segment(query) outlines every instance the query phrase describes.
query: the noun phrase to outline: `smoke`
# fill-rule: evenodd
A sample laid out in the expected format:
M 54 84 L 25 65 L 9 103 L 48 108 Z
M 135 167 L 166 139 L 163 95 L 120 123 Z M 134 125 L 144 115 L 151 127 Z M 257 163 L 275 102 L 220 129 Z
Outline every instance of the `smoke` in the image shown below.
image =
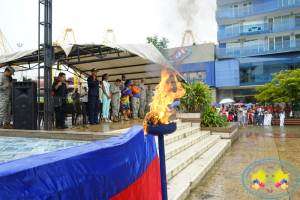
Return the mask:
M 217 42 L 217 24 L 215 18 L 216 2 L 213 0 L 163 0 L 162 1 L 158 1 L 157 6 L 156 14 L 159 18 L 159 22 L 158 26 L 160 30 L 159 35 L 167 37 L 170 40 L 169 47 L 181 46 L 184 30 L 192 30 L 193 33 L 198 44 L 207 41 Z

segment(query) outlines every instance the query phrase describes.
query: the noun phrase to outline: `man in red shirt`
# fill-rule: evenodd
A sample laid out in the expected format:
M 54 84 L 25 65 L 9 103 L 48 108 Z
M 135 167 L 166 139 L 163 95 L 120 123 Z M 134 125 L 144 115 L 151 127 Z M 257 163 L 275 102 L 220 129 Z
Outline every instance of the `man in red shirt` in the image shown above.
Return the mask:
M 291 108 L 288 104 L 287 102 L 286 105 L 283 110 L 284 110 L 285 114 L 285 118 L 289 118 L 290 116 Z

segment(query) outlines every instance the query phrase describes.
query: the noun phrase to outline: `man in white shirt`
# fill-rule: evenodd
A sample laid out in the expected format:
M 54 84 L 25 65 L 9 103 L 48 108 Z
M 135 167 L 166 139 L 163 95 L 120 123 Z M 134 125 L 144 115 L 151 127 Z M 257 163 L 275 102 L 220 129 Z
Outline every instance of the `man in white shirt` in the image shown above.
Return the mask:
M 86 87 L 84 87 L 83 91 L 81 93 L 82 101 L 85 105 L 86 107 L 87 112 L 88 110 L 88 92 Z
M 262 106 L 261 106 L 257 109 L 258 115 L 257 125 L 259 125 L 260 122 L 262 126 L 263 124 L 263 120 L 264 110 Z

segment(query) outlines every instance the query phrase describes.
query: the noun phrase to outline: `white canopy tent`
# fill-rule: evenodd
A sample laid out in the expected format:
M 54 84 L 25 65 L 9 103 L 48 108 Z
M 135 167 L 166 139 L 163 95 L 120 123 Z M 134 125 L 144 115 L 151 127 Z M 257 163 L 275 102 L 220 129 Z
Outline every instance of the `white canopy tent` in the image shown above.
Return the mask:
M 160 76 L 163 65 L 167 66 L 170 69 L 176 71 L 155 47 L 151 44 L 71 44 L 61 44 L 58 46 L 54 47 L 54 68 L 60 63 L 63 69 L 69 70 L 70 68 L 74 70 L 78 76 L 84 75 L 86 77 L 91 75 L 91 69 L 95 68 L 99 70 L 98 77 L 102 76 L 102 74 L 107 73 L 110 75 L 110 81 L 113 82 L 117 79 L 121 79 L 121 75 L 125 75 L 127 80 L 140 80 L 144 78 L 146 79 L 146 84 L 158 84 L 160 81 Z M 38 49 L 33 49 L 24 51 L 0 55 L 0 67 L 11 65 L 15 65 L 25 67 L 29 70 L 37 68 L 38 56 Z M 43 49 L 41 49 L 41 63 L 44 61 Z M 177 73 L 182 78 L 178 72 Z

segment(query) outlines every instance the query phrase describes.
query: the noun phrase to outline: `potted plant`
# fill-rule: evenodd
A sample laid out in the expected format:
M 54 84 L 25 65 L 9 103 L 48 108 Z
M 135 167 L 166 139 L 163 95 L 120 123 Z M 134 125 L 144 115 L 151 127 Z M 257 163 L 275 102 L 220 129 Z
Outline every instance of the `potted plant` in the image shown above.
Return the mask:
M 238 123 L 236 122 L 226 122 L 228 121 L 227 117 L 217 112 L 215 108 L 211 106 L 207 106 L 209 107 L 205 107 L 202 119 L 201 126 L 201 130 L 208 130 L 210 131 L 212 135 L 220 135 L 222 139 L 231 139 L 232 143 L 238 136 Z
M 203 112 L 203 108 L 206 106 L 210 105 L 212 101 L 212 96 L 210 88 L 202 82 L 196 82 L 184 85 L 184 87 L 186 91 L 185 95 L 179 99 L 180 103 L 180 109 L 184 112 L 182 113 L 176 113 L 176 118 L 181 118 L 183 122 L 187 121 L 190 122 L 201 123 L 201 112 Z

